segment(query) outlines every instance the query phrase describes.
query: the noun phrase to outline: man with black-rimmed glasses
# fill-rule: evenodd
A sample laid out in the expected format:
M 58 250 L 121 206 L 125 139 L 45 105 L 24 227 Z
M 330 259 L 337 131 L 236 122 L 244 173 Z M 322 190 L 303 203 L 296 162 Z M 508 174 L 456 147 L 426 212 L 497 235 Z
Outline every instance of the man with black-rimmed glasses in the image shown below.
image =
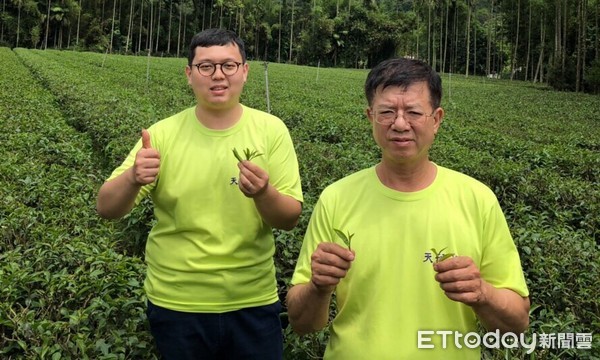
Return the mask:
M 281 306 L 278 299 L 273 256 L 275 250 L 272 228 L 290 230 L 297 224 L 303 201 L 296 154 L 287 127 L 277 117 L 243 105 L 239 102 L 249 69 L 242 40 L 230 30 L 211 29 L 198 33 L 191 41 L 188 63 L 185 69 L 187 80 L 195 95 L 197 104 L 142 131 L 140 139 L 121 166 L 116 169 L 100 189 L 96 208 L 102 217 L 115 219 L 124 216 L 147 194 L 152 197 L 156 222 L 149 234 L 146 246 L 147 277 L 144 286 L 148 299 L 148 314 L 151 330 L 161 353 L 165 359 L 282 359 L 282 332 L 279 314 Z

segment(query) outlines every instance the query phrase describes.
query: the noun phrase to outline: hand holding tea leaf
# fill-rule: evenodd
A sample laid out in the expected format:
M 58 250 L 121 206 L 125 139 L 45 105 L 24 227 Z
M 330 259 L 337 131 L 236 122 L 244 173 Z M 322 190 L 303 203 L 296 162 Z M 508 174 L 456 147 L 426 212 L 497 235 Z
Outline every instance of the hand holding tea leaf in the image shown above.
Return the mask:
M 240 172 L 238 181 L 240 189 L 245 196 L 252 198 L 256 198 L 266 193 L 269 186 L 269 174 L 263 169 L 255 163 L 248 161 L 241 161 L 237 163 Z
M 323 242 L 318 245 L 311 257 L 311 271 L 312 269 L 311 283 L 321 292 L 327 294 L 333 292 L 338 283 L 346 276 L 354 259 L 354 254 L 337 243 Z
M 456 256 L 454 255 L 456 254 L 452 253 L 443 254 L 443 251 L 448 247 L 445 247 L 440 250 L 441 251 L 436 251 L 435 247 L 430 250 L 434 253 L 435 259 L 435 263 L 438 263 L 443 261 L 447 259 Z
M 251 150 L 247 148 L 243 150 L 243 152 L 245 156 L 245 160 L 249 161 L 259 156 L 260 156 L 264 155 L 256 150 Z M 235 147 L 232 150 L 234 155 L 240 163 L 244 160 Z
M 339 238 L 344 242 L 350 251 L 352 250 L 351 245 L 351 241 L 354 234 L 355 233 L 351 234 L 349 232 L 346 234 L 342 231 L 338 229 L 334 229 L 334 230 Z
M 471 258 L 467 256 L 459 256 L 450 261 L 438 262 L 434 263 L 435 279 L 440 285 L 445 294 L 449 299 L 466 304 L 471 306 L 484 303 L 488 300 L 487 296 L 488 292 L 492 286 L 483 280 L 479 268 Z

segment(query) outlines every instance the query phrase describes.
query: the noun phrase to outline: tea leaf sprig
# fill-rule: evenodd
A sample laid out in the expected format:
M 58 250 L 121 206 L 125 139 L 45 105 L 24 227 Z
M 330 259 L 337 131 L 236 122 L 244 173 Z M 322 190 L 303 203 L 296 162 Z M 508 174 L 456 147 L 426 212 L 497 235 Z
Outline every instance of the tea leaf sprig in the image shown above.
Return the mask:
M 345 243 L 349 250 L 352 250 L 351 246 L 351 242 L 352 238 L 354 235 L 354 233 L 350 234 L 348 231 L 346 235 L 343 231 L 334 228 L 334 230 L 338 237 Z
M 436 261 L 435 259 L 435 263 L 438 263 L 443 261 L 451 257 L 456 256 L 454 255 L 456 254 L 452 253 L 443 254 L 443 251 L 448 247 L 445 247 L 440 250 L 441 251 L 436 251 L 436 249 L 435 248 L 431 248 L 431 250 L 434 254 Z
M 251 150 L 247 148 L 243 150 L 243 152 L 246 160 L 251 160 L 259 156 L 260 156 L 264 155 L 256 150 Z M 244 160 L 243 159 L 235 147 L 232 150 L 234 155 L 240 163 Z

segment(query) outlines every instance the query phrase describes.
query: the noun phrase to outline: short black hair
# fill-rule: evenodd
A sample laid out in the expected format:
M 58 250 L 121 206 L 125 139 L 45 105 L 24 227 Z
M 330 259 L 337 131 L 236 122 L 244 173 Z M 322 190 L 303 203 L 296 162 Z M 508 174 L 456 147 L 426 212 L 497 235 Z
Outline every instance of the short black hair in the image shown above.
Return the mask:
M 198 33 L 191 39 L 188 58 L 188 65 L 191 66 L 195 55 L 195 49 L 199 47 L 224 46 L 230 44 L 236 44 L 238 47 L 242 58 L 242 62 L 246 63 L 246 56 L 244 43 L 242 39 L 238 37 L 236 33 L 230 30 L 218 28 L 204 30 Z
M 405 58 L 393 58 L 384 61 L 375 66 L 368 74 L 365 84 L 365 94 L 370 107 L 378 87 L 384 89 L 390 86 L 397 86 L 405 88 L 417 82 L 426 82 L 430 92 L 430 102 L 434 110 L 440 106 L 442 97 L 442 86 L 441 77 L 426 63 L 420 60 Z

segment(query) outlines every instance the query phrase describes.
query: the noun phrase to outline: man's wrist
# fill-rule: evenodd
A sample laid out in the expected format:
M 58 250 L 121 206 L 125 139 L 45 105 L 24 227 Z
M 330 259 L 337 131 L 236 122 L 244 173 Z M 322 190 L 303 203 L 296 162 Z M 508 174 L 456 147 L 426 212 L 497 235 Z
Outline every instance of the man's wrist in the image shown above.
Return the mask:
M 138 183 L 136 179 L 134 167 L 133 166 L 126 170 L 126 173 L 125 173 L 127 181 L 130 186 L 138 188 L 142 187 L 142 184 Z
M 330 297 L 332 294 L 335 288 L 335 286 L 332 287 L 328 286 L 322 286 L 315 283 L 313 278 L 311 277 L 309 285 L 314 293 L 319 296 L 324 297 Z

